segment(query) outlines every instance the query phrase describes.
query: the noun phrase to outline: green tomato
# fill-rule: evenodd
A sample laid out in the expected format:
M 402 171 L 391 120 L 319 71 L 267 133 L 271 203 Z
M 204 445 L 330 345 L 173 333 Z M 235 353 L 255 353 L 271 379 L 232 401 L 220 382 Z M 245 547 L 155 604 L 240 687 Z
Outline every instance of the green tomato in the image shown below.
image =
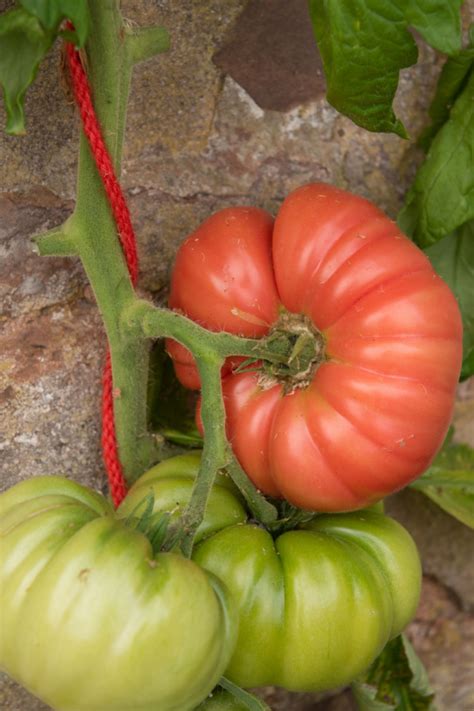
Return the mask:
M 59 477 L 39 477 L 19 484 L 0 496 L 0 608 L 1 614 L 0 667 L 39 698 L 60 711 L 182 711 L 194 709 L 217 683 L 227 665 L 235 643 L 237 614 L 223 584 L 191 561 L 171 553 L 154 554 L 148 539 L 119 520 L 103 497 L 77 484 Z
M 193 560 L 223 580 L 236 600 L 240 616 L 238 641 L 225 676 L 238 685 L 245 687 L 275 685 L 296 691 L 318 691 L 336 687 L 352 680 L 367 668 L 391 638 L 397 635 L 412 618 L 419 600 L 421 571 L 417 550 L 409 534 L 395 521 L 374 510 L 366 510 L 345 514 L 321 515 L 296 530 L 273 535 L 261 526 L 246 522 L 245 511 L 225 479 L 214 488 L 204 523 L 199 530 Z M 154 511 L 170 510 L 170 501 L 179 510 L 189 499 L 199 463 L 198 455 L 188 455 L 161 463 L 135 484 L 118 513 L 125 516 L 149 491 L 154 493 Z

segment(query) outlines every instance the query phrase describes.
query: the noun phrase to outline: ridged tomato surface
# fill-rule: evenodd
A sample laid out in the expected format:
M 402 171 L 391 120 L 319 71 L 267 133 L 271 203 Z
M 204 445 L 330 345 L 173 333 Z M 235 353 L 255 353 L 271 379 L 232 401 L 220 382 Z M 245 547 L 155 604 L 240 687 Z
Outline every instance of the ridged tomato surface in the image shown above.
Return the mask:
M 407 484 L 425 470 L 440 447 L 450 422 L 462 356 L 462 323 L 456 300 L 423 253 L 398 229 L 397 225 L 367 200 L 320 182 L 303 186 L 289 195 L 282 205 L 274 224 L 267 213 L 253 208 L 229 208 L 212 216 L 180 246 L 172 280 L 170 305 L 214 332 L 222 330 L 248 337 L 261 337 L 269 332 L 283 310 L 308 317 L 324 338 L 326 356 L 306 385 L 290 391 L 281 384 L 255 373 L 232 373 L 235 358 L 226 363 L 223 372 L 228 435 L 238 459 L 251 479 L 265 493 L 282 497 L 303 508 L 325 511 L 350 510 L 364 506 Z M 179 379 L 188 387 L 199 388 L 199 378 L 192 357 L 181 345 L 171 342 L 167 345 Z

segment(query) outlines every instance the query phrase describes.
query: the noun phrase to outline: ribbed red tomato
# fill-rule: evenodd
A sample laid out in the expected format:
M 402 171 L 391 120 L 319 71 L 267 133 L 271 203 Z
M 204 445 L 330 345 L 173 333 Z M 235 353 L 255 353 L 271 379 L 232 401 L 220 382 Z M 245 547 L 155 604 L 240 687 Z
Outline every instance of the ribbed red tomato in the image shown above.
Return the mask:
M 285 498 L 299 507 L 324 511 L 349 510 L 364 506 L 407 484 L 426 469 L 442 442 L 450 422 L 462 355 L 462 324 L 456 300 L 423 253 L 401 233 L 396 224 L 367 200 L 322 183 L 302 186 L 283 202 L 275 222 L 262 210 L 241 207 L 225 209 L 210 217 L 180 246 L 172 279 L 170 305 L 213 331 L 223 330 L 249 337 L 261 337 L 287 326 L 289 320 L 308 330 L 323 343 L 323 350 L 307 370 L 305 379 L 288 382 L 264 372 L 231 372 L 235 361 L 227 362 L 222 373 L 229 440 L 246 473 L 264 493 Z M 190 353 L 176 342 L 167 343 L 179 380 L 188 387 L 199 388 L 199 378 Z

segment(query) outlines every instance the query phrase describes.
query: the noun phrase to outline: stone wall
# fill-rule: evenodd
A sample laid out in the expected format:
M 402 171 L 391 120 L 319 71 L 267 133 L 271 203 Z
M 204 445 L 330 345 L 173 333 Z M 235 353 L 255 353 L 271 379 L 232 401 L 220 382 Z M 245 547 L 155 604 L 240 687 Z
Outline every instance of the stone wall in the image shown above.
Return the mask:
M 180 241 L 213 211 L 231 204 L 254 204 L 274 212 L 287 192 L 310 179 L 328 181 L 368 197 L 394 217 L 422 157 L 412 141 L 403 141 L 396 136 L 367 133 L 336 113 L 324 100 L 324 80 L 306 16 L 306 0 L 154 0 L 126 0 L 124 14 L 139 25 L 159 21 L 170 30 L 173 49 L 135 70 L 128 121 L 122 182 L 127 193 L 139 241 L 142 288 L 162 299 L 166 293 L 169 269 Z M 105 342 L 93 297 L 77 259 L 38 258 L 31 246 L 30 236 L 60 223 L 73 209 L 79 123 L 61 76 L 59 47 L 55 48 L 41 69 L 27 100 L 28 134 L 23 137 L 0 136 L 0 320 L 1 488 L 5 488 L 23 478 L 56 472 L 103 490 L 105 482 L 99 447 L 100 372 Z M 474 627 L 473 533 L 414 492 L 404 492 L 389 501 L 389 510 L 413 532 L 422 553 L 426 575 L 422 603 L 409 633 L 429 669 L 441 711 L 466 711 L 474 709 L 474 684 L 471 676 Z M 418 66 L 402 72 L 396 108 L 413 137 L 422 128 L 442 59 L 421 43 Z M 353 707 L 348 693 L 320 701 L 308 695 L 288 695 L 269 689 L 264 693 L 274 709 L 342 711 Z M 457 437 L 474 444 L 474 387 L 472 382 L 462 386 L 456 411 Z M 0 708 L 9 711 L 38 711 L 46 708 L 5 677 L 0 684 Z M 465 7 L 466 21 L 474 18 L 474 0 Z M 12 4 L 0 0 L 0 12 Z M 5 124 L 0 106 L 0 130 Z

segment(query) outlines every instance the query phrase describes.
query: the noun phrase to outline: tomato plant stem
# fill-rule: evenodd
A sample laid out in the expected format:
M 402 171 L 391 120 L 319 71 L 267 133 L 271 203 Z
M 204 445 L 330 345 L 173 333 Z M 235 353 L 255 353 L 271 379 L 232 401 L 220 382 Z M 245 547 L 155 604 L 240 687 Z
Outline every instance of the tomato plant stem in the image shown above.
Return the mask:
M 184 554 L 191 557 L 195 534 L 204 516 L 206 505 L 218 470 L 226 469 L 243 495 L 253 517 L 268 524 L 277 518 L 277 510 L 256 489 L 240 466 L 227 442 L 225 432 L 225 413 L 221 382 L 221 370 L 225 357 L 208 353 L 197 358 L 199 372 L 202 384 L 202 401 L 201 416 L 205 433 L 203 453 L 198 477 L 195 482 L 190 501 L 177 525 L 170 528 L 167 539 L 171 547 L 179 543 Z
M 230 470 L 244 494 L 254 517 L 271 522 L 276 516 L 276 510 L 256 490 L 235 461 L 225 436 L 225 415 L 220 378 L 220 370 L 226 356 L 235 354 L 258 358 L 265 356 L 257 340 L 239 338 L 227 333 L 212 333 L 179 314 L 139 299 L 135 292 L 117 234 L 117 229 L 107 197 L 86 137 L 81 133 L 79 156 L 76 208 L 64 225 L 36 238 L 40 253 L 46 255 L 79 255 L 92 286 L 104 323 L 111 351 L 114 394 L 114 415 L 119 454 L 125 476 L 129 485 L 161 457 L 157 441 L 147 429 L 147 387 L 150 343 L 154 337 L 172 337 L 185 345 L 194 353 L 201 376 L 203 401 L 202 414 L 206 435 L 202 464 L 190 503 L 183 515 L 177 535 L 186 553 L 190 553 L 195 532 L 202 519 L 216 472 L 230 464 Z M 99 3 L 90 0 L 91 30 L 87 45 L 87 71 L 97 116 L 117 177 L 120 171 L 128 96 L 133 65 L 167 48 L 167 36 L 164 28 L 152 27 L 130 31 L 124 25 L 118 0 L 104 0 Z

